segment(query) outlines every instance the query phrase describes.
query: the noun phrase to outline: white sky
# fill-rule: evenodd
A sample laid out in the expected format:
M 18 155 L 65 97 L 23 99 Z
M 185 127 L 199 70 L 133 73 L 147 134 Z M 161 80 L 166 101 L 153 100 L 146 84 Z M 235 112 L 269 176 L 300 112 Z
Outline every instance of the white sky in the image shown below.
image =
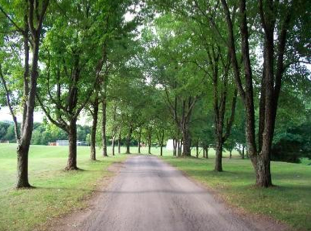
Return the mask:
M 8 107 L 1 107 L 0 110 L 0 121 L 13 121 Z M 44 115 L 43 112 L 35 112 L 34 115 L 34 122 L 42 122 L 43 120 Z M 17 113 L 17 118 L 18 122 L 21 122 L 22 118 L 22 117 L 21 113 Z

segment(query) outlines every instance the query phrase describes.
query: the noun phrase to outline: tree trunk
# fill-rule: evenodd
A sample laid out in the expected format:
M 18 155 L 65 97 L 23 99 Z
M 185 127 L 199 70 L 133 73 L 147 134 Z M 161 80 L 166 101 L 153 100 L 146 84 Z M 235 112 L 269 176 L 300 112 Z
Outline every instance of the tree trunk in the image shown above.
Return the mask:
M 179 140 L 178 143 L 178 156 L 180 157 L 182 154 L 182 146 L 183 140 Z
M 151 154 L 151 150 L 152 138 L 152 129 L 150 126 L 147 130 L 147 138 L 148 150 L 148 154 Z
M 19 188 L 28 188 L 32 186 L 29 184 L 28 175 L 28 161 L 29 145 L 27 146 L 26 144 L 23 148 L 21 145 L 18 145 L 17 154 L 18 157 L 17 162 L 17 183 L 16 187 Z
M 151 154 L 151 131 L 148 135 L 148 154 Z
M 69 154 L 66 168 L 64 169 L 69 170 L 77 170 L 77 132 L 76 119 L 72 119 L 70 122 L 69 129 L 68 129 L 69 147 Z
M 173 156 L 176 156 L 177 150 L 176 152 L 177 146 L 177 139 L 173 139 Z
M 243 160 L 244 158 L 245 160 L 245 148 L 243 144 L 242 149 L 242 156 L 241 154 Z
M 163 146 L 164 140 L 165 132 L 163 129 L 160 136 L 160 143 L 159 141 L 160 145 L 160 156 L 163 156 Z
M 31 72 L 30 79 L 30 88 L 26 90 L 28 94 L 25 100 L 28 102 L 24 104 L 23 113 L 24 116 L 21 128 L 21 135 L 20 139 L 16 138 L 18 142 L 17 153 L 17 183 L 16 188 L 30 188 L 31 186 L 28 179 L 28 164 L 29 148 L 32 135 L 33 125 L 33 116 L 35 104 L 35 99 L 37 91 L 38 66 L 39 56 L 39 42 L 40 32 L 33 38 L 33 52 Z M 25 65 L 25 69 L 29 68 L 29 64 Z M 27 75 L 28 70 L 24 70 Z M 40 30 L 41 30 L 41 25 L 39 26 Z M 28 81 L 26 84 L 29 85 Z
M 230 150 L 230 154 L 229 157 L 231 160 L 232 156 L 232 150 Z
M 182 151 L 183 156 L 191 156 L 191 142 L 190 135 L 187 125 L 183 131 L 183 153 Z
M 209 157 L 208 155 L 209 149 L 210 148 L 206 147 L 206 159 L 210 158 Z
M 96 133 L 97 129 L 98 115 L 98 98 L 96 98 L 94 103 L 93 106 L 94 111 L 93 112 L 93 120 L 91 134 L 91 152 L 90 159 L 92 160 L 96 160 Z
M 132 133 L 132 126 L 129 130 L 129 131 L 126 142 L 126 154 L 130 154 L 130 145 Z
M 141 129 L 141 127 L 139 131 L 138 144 L 138 152 L 140 155 L 141 151 L 141 131 L 142 133 Z
M 107 149 L 107 145 L 106 128 L 106 108 L 107 106 L 106 101 L 106 97 L 105 97 L 102 102 L 102 144 L 103 146 L 102 153 L 104 157 L 108 156 Z
M 261 153 L 263 154 L 259 155 L 255 158 L 251 157 L 251 160 L 255 169 L 256 175 L 256 185 L 260 187 L 268 187 L 272 186 L 271 172 L 270 167 L 270 159 L 268 158 L 266 153 Z
M 122 153 L 121 152 L 121 130 L 120 128 L 118 139 L 118 154 Z
M 215 168 L 214 170 L 218 172 L 222 172 L 223 171 L 222 166 L 222 145 L 223 145 L 221 141 L 218 141 L 216 145 L 216 155 L 215 164 Z
M 112 140 L 112 154 L 114 157 L 115 153 L 115 135 L 113 135 Z
M 199 141 L 197 141 L 196 146 L 196 158 L 200 157 L 199 156 Z

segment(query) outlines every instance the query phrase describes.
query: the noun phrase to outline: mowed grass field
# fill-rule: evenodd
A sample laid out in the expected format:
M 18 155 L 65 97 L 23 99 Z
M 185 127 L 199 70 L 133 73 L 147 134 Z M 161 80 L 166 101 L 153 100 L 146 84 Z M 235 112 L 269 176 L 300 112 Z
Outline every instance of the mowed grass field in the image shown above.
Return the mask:
M 124 161 L 128 156 L 118 154 L 114 157 L 103 158 L 98 150 L 98 162 L 89 162 L 89 147 L 78 147 L 78 166 L 84 171 L 67 172 L 63 170 L 66 165 L 68 147 L 31 146 L 29 161 L 29 176 L 31 184 L 38 188 L 30 190 L 14 190 L 16 178 L 16 153 L 14 144 L 0 144 L 0 230 L 44 230 L 45 224 L 55 217 L 59 217 L 75 209 L 84 208 L 86 204 L 84 199 L 89 197 L 103 178 L 107 179 L 114 174 L 106 169 L 114 162 Z M 277 186 L 269 189 L 259 189 L 254 186 L 254 173 L 249 159 L 241 160 L 237 153 L 233 153 L 233 159 L 228 159 L 228 153 L 224 154 L 223 164 L 224 172 L 220 173 L 214 172 L 214 150 L 209 151 L 209 159 L 195 158 L 176 158 L 172 156 L 172 151 L 164 150 L 163 160 L 183 171 L 190 177 L 203 184 L 217 193 L 229 204 L 241 209 L 245 212 L 266 215 L 286 223 L 298 230 L 311 230 L 311 171 L 310 160 L 304 159 L 302 164 L 294 164 L 278 162 L 272 162 L 273 183 Z M 152 154 L 159 155 L 160 148 L 152 148 Z M 136 153 L 138 148 L 132 147 L 131 152 Z M 142 153 L 147 153 L 147 148 L 142 148 Z M 120 152 L 125 153 L 125 147 Z M 107 151 L 111 154 L 111 147 Z
M 108 167 L 113 163 L 126 160 L 126 155 L 118 155 L 114 157 L 103 158 L 98 151 L 98 161 L 92 163 L 89 159 L 89 147 L 78 147 L 78 167 L 82 169 L 81 171 L 68 172 L 64 171 L 67 159 L 68 147 L 31 146 L 29 160 L 29 175 L 30 183 L 37 188 L 28 190 L 14 190 L 16 179 L 16 145 L 12 144 L 0 144 L 0 230 L 16 230 L 20 231 L 27 230 L 44 230 L 45 224 L 53 218 L 61 216 L 75 209 L 79 209 L 86 206 L 85 199 L 91 195 L 94 189 L 106 179 L 110 178 L 114 173 L 108 171 Z
M 297 230 L 311 230 L 311 171 L 310 160 L 304 159 L 301 164 L 297 164 L 280 162 L 272 162 L 271 164 L 273 183 L 275 187 L 265 189 L 261 189 L 254 186 L 255 182 L 255 175 L 250 160 L 246 159 L 242 160 L 235 152 L 232 159 L 228 159 L 228 153 L 225 153 L 223 161 L 224 172 L 218 173 L 213 171 L 215 158 L 215 151 L 210 151 L 209 159 L 196 158 L 192 157 L 188 158 L 174 158 L 166 152 L 162 159 L 186 173 L 190 177 L 201 183 L 219 195 L 225 201 L 243 212 L 261 215 L 266 215 L 287 224 Z

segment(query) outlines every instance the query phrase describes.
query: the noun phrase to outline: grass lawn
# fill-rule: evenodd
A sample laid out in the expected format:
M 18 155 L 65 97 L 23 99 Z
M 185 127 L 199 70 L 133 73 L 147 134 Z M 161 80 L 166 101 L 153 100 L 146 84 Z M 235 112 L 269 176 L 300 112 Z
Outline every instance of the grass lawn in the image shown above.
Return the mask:
M 102 158 L 98 151 L 98 162 L 89 162 L 89 147 L 78 147 L 78 166 L 85 171 L 63 172 L 67 158 L 67 147 L 31 146 L 29 161 L 29 173 L 30 183 L 38 188 L 31 190 L 14 190 L 16 178 L 16 158 L 15 145 L 9 144 L 0 144 L 0 230 L 31 230 L 40 227 L 53 218 L 61 216 L 75 209 L 83 208 L 86 204 L 84 198 L 90 195 L 100 179 L 113 175 L 106 169 L 114 162 L 125 160 L 126 156 L 118 154 L 114 157 Z M 278 186 L 267 189 L 259 189 L 254 187 L 254 176 L 253 169 L 249 160 L 241 160 L 235 152 L 233 159 L 229 159 L 226 153 L 223 161 L 224 173 L 213 172 L 214 162 L 214 151 L 209 152 L 210 159 L 182 158 L 172 157 L 172 151 L 164 150 L 163 160 L 185 172 L 191 177 L 217 192 L 230 204 L 241 208 L 246 212 L 268 215 L 278 220 L 283 221 L 297 229 L 306 230 L 311 230 L 311 171 L 310 160 L 303 160 L 301 164 L 294 164 L 278 162 L 272 162 L 273 183 Z M 152 154 L 159 155 L 160 148 L 152 148 Z M 137 147 L 131 147 L 131 153 L 137 152 Z M 147 153 L 147 148 L 142 148 L 142 153 Z M 111 153 L 110 147 L 107 152 Z M 122 148 L 122 152 L 126 151 Z
M 98 154 L 99 161 L 95 162 L 89 161 L 89 147 L 78 147 L 78 165 L 83 171 L 66 172 L 63 170 L 66 165 L 68 147 L 31 146 L 29 160 L 29 175 L 30 183 L 37 188 L 29 190 L 14 190 L 16 179 L 16 146 L 13 144 L 0 144 L 0 230 L 16 230 L 20 231 L 25 230 L 33 230 L 43 225 L 51 219 L 67 213 L 72 210 L 82 208 L 86 205 L 83 199 L 90 195 L 95 188 L 98 181 L 104 177 L 109 177 L 114 174 L 106 170 L 108 166 L 115 162 L 126 160 L 126 155 L 117 155 L 114 157 L 103 158 Z
M 272 173 L 273 183 L 277 186 L 266 189 L 261 189 L 254 187 L 255 180 L 254 172 L 250 160 L 243 160 L 235 153 L 234 158 L 228 159 L 226 153 L 223 162 L 224 172 L 218 173 L 213 171 L 214 165 L 214 152 L 210 153 L 210 159 L 194 158 L 174 158 L 166 151 L 162 159 L 186 173 L 187 175 L 214 190 L 226 201 L 230 204 L 241 208 L 246 212 L 251 212 L 257 214 L 262 214 L 270 216 L 277 220 L 282 221 L 299 230 L 311 230 L 311 166 L 306 165 L 307 159 L 300 164 L 295 164 L 280 162 L 272 162 Z

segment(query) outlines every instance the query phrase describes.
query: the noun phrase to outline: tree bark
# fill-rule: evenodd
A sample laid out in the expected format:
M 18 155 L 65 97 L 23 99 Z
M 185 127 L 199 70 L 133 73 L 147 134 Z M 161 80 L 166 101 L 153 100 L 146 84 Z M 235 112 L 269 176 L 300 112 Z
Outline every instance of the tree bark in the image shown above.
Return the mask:
M 196 144 L 196 158 L 200 157 L 199 156 L 199 141 L 197 141 Z
M 218 141 L 216 145 L 216 155 L 215 164 L 215 168 L 214 170 L 218 172 L 222 172 L 223 171 L 222 164 L 222 149 L 223 143 L 220 141 Z
M 186 124 L 185 127 L 183 131 L 183 153 L 182 151 L 183 156 L 191 156 L 191 142 L 190 133 L 188 129 L 188 127 Z
M 132 127 L 130 127 L 126 141 L 126 154 L 130 154 L 130 145 L 132 133 L 133 130 Z
M 77 132 L 76 119 L 72 119 L 68 128 L 69 147 L 69 154 L 66 168 L 64 169 L 67 170 L 76 170 L 78 169 L 77 164 Z
M 254 166 L 256 171 L 256 185 L 262 187 L 268 187 L 272 186 L 271 174 L 270 165 L 270 160 L 271 159 L 267 158 L 268 154 L 264 154 L 263 152 L 262 157 L 260 154 L 256 159 L 256 161 L 252 160 Z
M 113 135 L 112 140 L 112 154 L 114 157 L 115 153 L 115 135 Z
M 91 152 L 90 159 L 95 161 L 96 159 L 96 135 L 98 119 L 98 98 L 97 96 L 93 105 L 93 110 L 94 110 L 92 114 L 93 114 L 93 120 L 91 132 Z
M 173 156 L 176 156 L 177 150 L 176 151 L 177 147 L 177 139 L 173 139 Z
M 33 116 L 35 104 L 35 100 L 37 91 L 38 65 L 39 59 L 39 50 L 40 38 L 43 20 L 49 3 L 49 1 L 43 1 L 41 6 L 41 10 L 38 9 L 38 4 L 31 2 L 28 7 L 29 15 L 26 13 L 24 17 L 25 31 L 23 31 L 24 35 L 25 56 L 25 60 L 24 81 L 25 79 L 24 88 L 25 102 L 23 106 L 23 119 L 21 129 L 20 138 L 18 142 L 17 151 L 17 188 L 28 188 L 32 186 L 29 184 L 28 175 L 28 156 L 30 143 L 32 135 L 33 125 Z M 30 77 L 30 81 L 28 82 L 27 78 L 29 74 L 29 63 L 27 62 L 29 58 L 29 48 L 28 44 L 29 40 L 28 34 L 28 30 L 30 30 L 30 34 L 32 38 L 32 51 L 33 49 L 32 61 Z M 35 17 L 33 13 L 35 11 L 37 12 L 38 22 L 36 28 L 34 25 Z
M 163 129 L 161 133 L 160 142 L 160 156 L 163 156 L 163 146 L 164 142 L 165 130 Z
M 102 102 L 102 146 L 103 146 L 102 150 L 102 154 L 105 158 L 106 157 L 108 156 L 107 149 L 107 145 L 106 128 L 106 119 L 107 121 L 106 113 L 106 109 L 107 105 L 106 102 L 106 98 L 105 96 Z
M 138 142 L 138 152 L 140 155 L 141 151 L 141 134 L 142 132 L 140 127 L 139 131 Z
M 182 156 L 182 146 L 183 140 L 181 139 L 182 140 L 178 140 L 178 146 L 177 144 L 178 150 L 178 157 Z
M 152 130 L 150 127 L 148 130 L 148 154 L 151 154 L 151 150 L 152 138 Z
M 122 153 L 121 152 L 121 130 L 120 128 L 118 139 L 118 154 Z
M 17 183 L 16 187 L 19 188 L 28 188 L 32 186 L 29 184 L 28 175 L 28 161 L 29 145 L 24 145 L 26 146 L 18 146 L 17 153 L 17 158 L 18 156 L 17 163 Z

